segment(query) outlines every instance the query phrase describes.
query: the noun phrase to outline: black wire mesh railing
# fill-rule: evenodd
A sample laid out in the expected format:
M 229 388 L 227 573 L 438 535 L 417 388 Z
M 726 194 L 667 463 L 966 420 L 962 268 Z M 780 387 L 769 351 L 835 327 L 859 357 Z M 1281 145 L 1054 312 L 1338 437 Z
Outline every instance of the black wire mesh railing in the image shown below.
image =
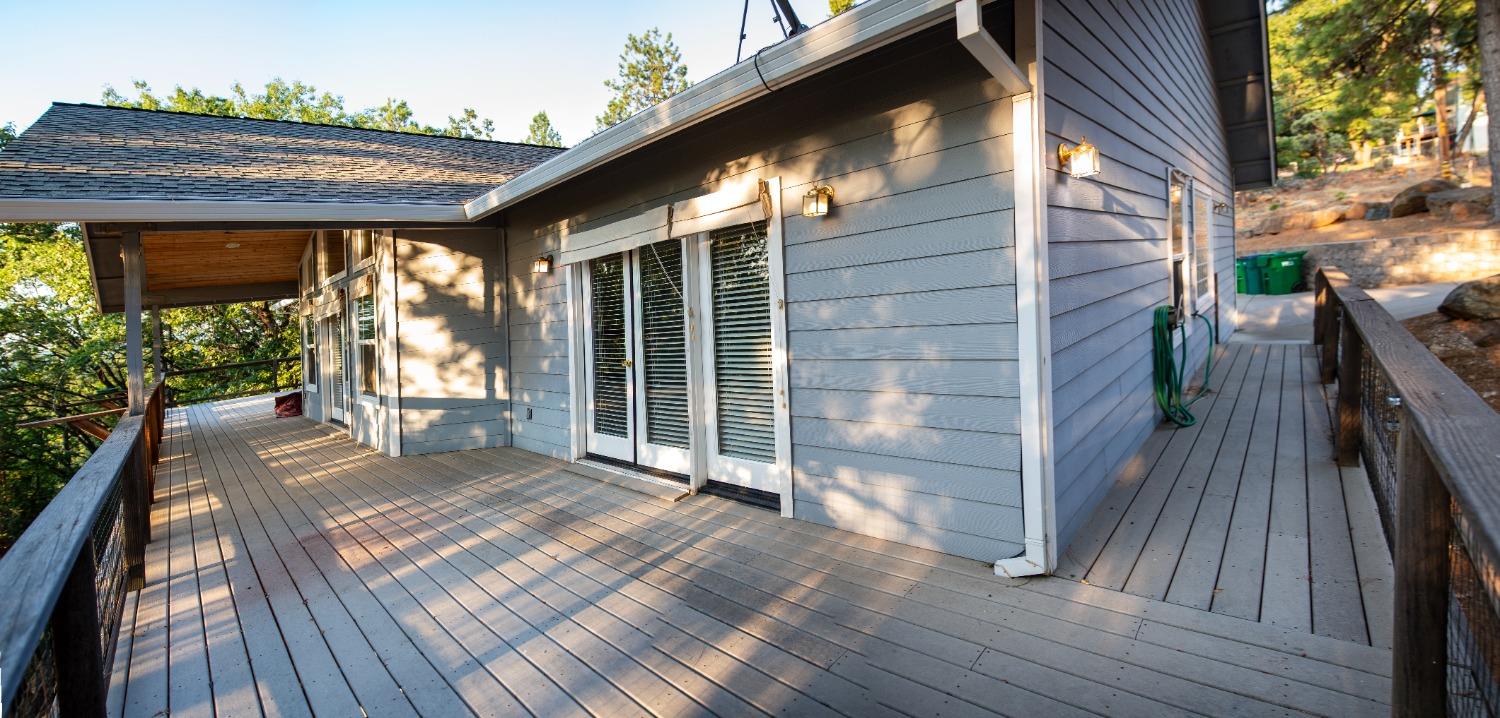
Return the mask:
M 1496 564 L 1496 518 L 1483 510 L 1500 502 L 1492 493 L 1495 479 L 1494 450 L 1500 443 L 1500 418 L 1383 309 L 1333 268 L 1320 269 L 1316 340 L 1323 345 L 1324 381 L 1339 375 L 1338 459 L 1345 464 L 1363 463 L 1396 565 L 1396 609 L 1392 700 L 1395 715 L 1430 715 L 1442 711 L 1454 716 L 1500 717 L 1500 577 Z

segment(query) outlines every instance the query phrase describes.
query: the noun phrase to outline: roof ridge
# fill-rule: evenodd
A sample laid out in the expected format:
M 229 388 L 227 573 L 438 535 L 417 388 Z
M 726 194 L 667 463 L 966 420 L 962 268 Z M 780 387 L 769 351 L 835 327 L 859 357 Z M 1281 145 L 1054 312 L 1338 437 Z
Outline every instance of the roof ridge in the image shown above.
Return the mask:
M 567 149 L 530 143 L 467 137 L 460 137 L 375 128 L 358 127 L 338 124 L 292 120 L 250 117 L 172 110 L 115 106 L 93 103 L 53 101 L 51 106 L 77 107 L 117 111 L 123 111 L 229 120 L 235 120 L 320 127 L 447 140 L 466 141 L 498 145 L 506 145 L 551 150 L 559 153 Z

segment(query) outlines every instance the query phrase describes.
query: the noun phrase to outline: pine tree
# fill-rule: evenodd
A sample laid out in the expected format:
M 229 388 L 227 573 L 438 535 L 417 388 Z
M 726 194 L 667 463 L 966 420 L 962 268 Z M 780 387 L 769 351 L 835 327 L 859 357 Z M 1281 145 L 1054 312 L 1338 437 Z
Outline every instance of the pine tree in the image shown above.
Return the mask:
M 529 144 L 553 147 L 564 147 L 560 133 L 552 125 L 545 110 L 536 112 L 530 122 L 528 133 L 522 141 Z
M 855 4 L 854 0 L 828 0 L 829 11 L 831 16 L 837 16 L 851 9 Z
M 688 88 L 691 84 L 687 79 L 688 68 L 683 64 L 681 53 L 669 32 L 664 36 L 656 27 L 640 35 L 629 34 L 619 61 L 617 78 L 603 82 L 614 94 L 602 115 L 596 118 L 596 130 L 603 130 Z

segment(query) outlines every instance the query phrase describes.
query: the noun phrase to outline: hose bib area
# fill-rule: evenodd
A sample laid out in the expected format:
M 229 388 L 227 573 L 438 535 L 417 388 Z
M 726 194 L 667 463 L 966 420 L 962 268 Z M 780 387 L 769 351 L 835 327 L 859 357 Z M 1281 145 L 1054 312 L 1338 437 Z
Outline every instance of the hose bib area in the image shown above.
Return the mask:
M 1215 328 L 1210 320 L 1202 314 L 1193 315 L 1203 321 L 1208 328 L 1210 338 L 1208 355 L 1206 360 L 1202 384 L 1191 398 L 1183 398 L 1183 373 L 1188 360 L 1187 322 L 1180 322 L 1177 328 L 1182 337 L 1180 357 L 1174 357 L 1173 345 L 1172 306 L 1160 306 L 1155 309 L 1153 324 L 1154 387 L 1156 400 L 1168 419 L 1180 427 L 1194 426 L 1198 420 L 1189 408 L 1208 392 L 1213 359 L 1212 345 Z

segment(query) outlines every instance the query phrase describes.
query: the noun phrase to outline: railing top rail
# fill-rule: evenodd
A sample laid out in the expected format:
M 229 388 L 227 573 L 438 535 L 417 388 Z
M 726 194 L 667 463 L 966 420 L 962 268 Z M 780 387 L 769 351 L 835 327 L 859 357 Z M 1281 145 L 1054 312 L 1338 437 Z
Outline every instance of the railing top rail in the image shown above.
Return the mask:
M 1473 536 L 1488 555 L 1500 560 L 1500 418 L 1480 396 L 1399 323 L 1391 314 L 1348 280 L 1345 274 L 1333 268 L 1319 269 L 1360 335 L 1372 360 L 1383 370 L 1398 394 L 1407 418 L 1452 497 L 1462 509 Z
M 227 369 L 251 367 L 300 360 L 299 356 L 290 356 L 248 361 L 179 370 L 166 371 L 167 377 L 201 373 Z

